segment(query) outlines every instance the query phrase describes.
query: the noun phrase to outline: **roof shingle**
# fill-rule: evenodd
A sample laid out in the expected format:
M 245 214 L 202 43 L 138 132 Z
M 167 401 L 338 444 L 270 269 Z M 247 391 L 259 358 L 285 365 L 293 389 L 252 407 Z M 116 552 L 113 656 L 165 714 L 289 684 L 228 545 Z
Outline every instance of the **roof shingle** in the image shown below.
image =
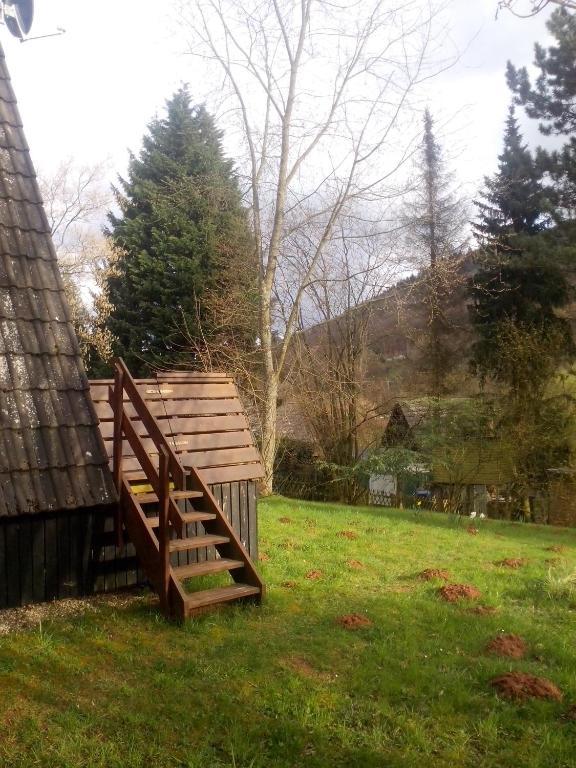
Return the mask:
M 0 47 L 0 517 L 109 504 L 116 500 L 106 456 L 70 316 L 53 245 L 3 53 Z

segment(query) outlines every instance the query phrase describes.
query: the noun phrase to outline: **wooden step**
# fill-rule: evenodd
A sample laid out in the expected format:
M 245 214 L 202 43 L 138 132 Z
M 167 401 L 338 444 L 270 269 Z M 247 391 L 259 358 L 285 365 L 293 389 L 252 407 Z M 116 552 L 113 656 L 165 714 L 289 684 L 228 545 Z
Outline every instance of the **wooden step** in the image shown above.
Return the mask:
M 229 538 L 224 536 L 210 535 L 205 535 L 188 538 L 170 540 L 170 551 L 172 552 L 183 551 L 222 544 L 226 544 L 230 542 Z
M 216 560 L 174 567 L 172 569 L 176 577 L 183 580 L 199 576 L 237 569 L 244 566 L 244 561 L 221 558 Z
M 184 523 L 188 524 L 207 521 L 216 519 L 216 515 L 212 513 L 200 512 L 194 512 L 190 513 L 181 513 L 181 517 Z M 159 527 L 159 516 L 147 517 L 147 522 L 150 527 L 155 528 Z
M 185 612 L 187 616 L 191 615 L 199 609 L 216 604 L 227 602 L 260 594 L 261 590 L 257 587 L 244 584 L 237 583 L 228 586 L 211 589 L 188 594 L 185 601 Z
M 197 499 L 202 498 L 204 494 L 202 492 L 181 490 L 183 491 L 170 491 L 170 497 L 175 501 Z M 147 493 L 135 494 L 136 499 L 140 505 L 158 503 L 159 500 L 157 494 L 153 493 Z

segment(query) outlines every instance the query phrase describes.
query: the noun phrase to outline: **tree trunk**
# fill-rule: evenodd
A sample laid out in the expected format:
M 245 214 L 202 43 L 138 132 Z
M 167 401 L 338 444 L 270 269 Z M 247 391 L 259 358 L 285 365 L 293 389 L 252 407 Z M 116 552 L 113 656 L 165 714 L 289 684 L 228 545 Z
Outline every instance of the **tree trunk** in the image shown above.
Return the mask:
M 263 495 L 270 495 L 273 491 L 274 461 L 275 461 L 277 432 L 277 407 L 278 381 L 276 375 L 266 377 L 262 419 L 262 456 L 265 473 L 265 477 L 261 489 Z

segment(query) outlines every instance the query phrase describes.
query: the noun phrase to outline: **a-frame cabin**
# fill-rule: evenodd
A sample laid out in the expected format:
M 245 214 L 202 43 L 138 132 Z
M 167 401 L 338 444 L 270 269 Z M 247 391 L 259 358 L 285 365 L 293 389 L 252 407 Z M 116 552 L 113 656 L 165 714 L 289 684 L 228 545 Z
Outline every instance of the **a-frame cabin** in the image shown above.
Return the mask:
M 222 425 L 190 426 L 193 418 L 219 419 L 220 397 L 212 398 L 214 405 L 178 406 L 187 419 L 187 465 L 180 460 L 175 442 L 158 427 L 155 397 L 151 398 L 121 364 L 114 387 L 93 387 L 113 404 L 112 421 L 102 420 L 103 439 L 68 308 L 50 232 L 3 53 L 0 48 L 0 608 L 115 589 L 147 578 L 160 596 L 165 614 L 181 619 L 220 602 L 261 599 L 264 589 L 248 554 L 256 552 L 255 480 L 261 475 L 258 457 L 248 432 L 236 428 L 242 409 L 237 398 L 227 404 L 236 408 L 234 433 L 245 432 L 243 445 L 230 446 L 230 437 L 222 436 L 219 442 L 234 448 L 226 473 L 217 440 L 212 447 L 214 463 L 207 455 L 205 434 L 224 432 Z M 232 585 L 189 594 L 186 578 L 223 570 L 232 575 Z M 146 487 L 139 497 L 132 481 L 137 476 Z M 196 470 L 194 453 L 204 467 Z M 109 457 L 105 442 L 113 447 Z M 97 395 L 97 408 L 104 408 Z

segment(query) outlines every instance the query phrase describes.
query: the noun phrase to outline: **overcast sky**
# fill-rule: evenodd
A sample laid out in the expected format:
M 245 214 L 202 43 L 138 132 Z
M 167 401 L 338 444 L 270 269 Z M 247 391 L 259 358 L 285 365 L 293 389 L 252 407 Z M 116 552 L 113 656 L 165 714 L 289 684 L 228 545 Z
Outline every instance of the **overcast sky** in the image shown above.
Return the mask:
M 63 27 L 67 33 L 59 37 L 20 44 L 5 29 L 0 31 L 35 164 L 46 171 L 58 165 L 60 159 L 73 157 L 80 165 L 109 160 L 111 177 L 125 170 L 129 148 L 137 151 L 146 125 L 181 82 L 189 82 L 192 94 L 202 94 L 202 83 L 195 81 L 194 59 L 185 55 L 186 45 L 171 12 L 172 0 L 36 0 L 36 20 L 32 34 L 42 36 Z M 524 21 L 503 12 L 495 21 L 496 0 L 453 0 L 444 18 L 453 45 L 463 53 L 458 64 L 429 87 L 429 101 L 451 151 L 456 172 L 471 194 L 483 175 L 494 170 L 501 144 L 502 131 L 510 96 L 505 84 L 504 69 L 508 58 L 518 65 L 532 63 L 534 41 L 547 42 L 545 24 L 548 12 Z M 533 145 L 539 141 L 536 127 L 526 123 L 526 136 Z

